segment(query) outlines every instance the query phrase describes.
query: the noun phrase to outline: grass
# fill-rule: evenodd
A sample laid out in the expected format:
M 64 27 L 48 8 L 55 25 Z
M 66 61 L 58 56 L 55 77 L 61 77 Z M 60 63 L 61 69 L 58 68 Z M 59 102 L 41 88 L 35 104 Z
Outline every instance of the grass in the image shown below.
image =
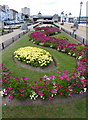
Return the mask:
M 75 44 L 79 43 L 74 39 L 65 33 L 66 32 L 61 31 L 61 33 L 57 35 L 52 36 L 58 38 L 60 37 L 58 36 L 62 36 L 68 38 L 68 40 Z
M 81 99 L 83 100 L 71 102 L 63 104 L 54 104 L 46 106 L 45 105 L 31 106 L 7 106 L 2 108 L 2 117 L 5 118 L 81 118 L 79 119 L 84 118 L 86 118 L 86 98 Z
M 2 117 L 5 118 L 42 118 L 76 118 L 86 118 L 86 98 L 84 98 L 77 101 L 67 103 L 63 104 L 53 104 L 46 106 L 42 105 L 32 106 L 3 106 L 2 109 Z M 30 39 L 26 36 L 23 37 L 23 38 L 18 41 L 10 47 L 7 50 L 3 51 L 2 58 L 2 60 L 6 67 L 12 72 L 14 76 L 20 77 L 24 76 L 29 77 L 29 78 L 34 80 L 37 79 L 42 76 L 46 74 L 47 75 L 51 75 L 55 74 L 55 71 L 48 72 L 42 73 L 44 72 L 37 72 L 23 68 L 15 64 L 13 60 L 12 61 L 12 56 L 13 52 L 19 48 L 20 47 L 29 46 L 37 46 L 28 41 Z M 55 68 L 61 71 L 66 70 L 69 70 L 71 74 L 75 68 L 76 64 L 74 59 L 71 57 L 61 53 L 48 48 L 43 48 L 48 51 L 55 57 L 58 66 L 59 67 Z M 67 35 L 62 32 L 61 34 L 65 36 L 66 35 L 67 38 L 70 39 Z M 71 38 L 73 42 L 75 40 Z M 40 48 L 42 48 L 41 46 Z
M 18 41 L 10 47 L 9 46 L 8 50 L 5 50 L 2 55 L 2 60 L 6 67 L 12 72 L 14 76 L 16 76 L 20 78 L 24 76 L 27 77 L 29 77 L 31 81 L 32 80 L 38 80 L 39 78 L 44 76 L 45 74 L 48 75 L 48 76 L 58 74 L 55 71 L 55 70 L 46 72 L 34 71 L 24 68 L 23 68 L 15 63 L 12 58 L 13 54 L 14 51 L 21 47 L 28 46 L 35 46 L 37 45 L 35 45 L 29 41 L 29 37 L 28 36 L 24 36 L 23 38 Z M 43 48 L 46 50 L 55 58 L 57 65 L 56 70 L 63 71 L 64 70 L 69 70 L 71 74 L 73 72 L 76 66 L 76 62 L 75 61 L 72 57 L 67 55 L 63 53 L 61 53 L 52 49 L 47 48 Z M 42 48 L 41 46 L 36 46 L 38 47 Z

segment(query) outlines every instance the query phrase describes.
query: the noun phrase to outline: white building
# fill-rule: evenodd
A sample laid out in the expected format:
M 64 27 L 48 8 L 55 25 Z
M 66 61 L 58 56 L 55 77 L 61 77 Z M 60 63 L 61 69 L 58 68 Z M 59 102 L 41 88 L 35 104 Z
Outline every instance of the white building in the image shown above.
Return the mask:
M 9 9 L 8 5 L 5 5 L 1 6 L 0 4 L 0 21 L 8 20 L 9 16 Z
M 25 8 L 21 8 L 21 12 L 25 15 L 26 18 L 26 15 L 29 19 L 30 13 L 30 8 L 24 7 Z

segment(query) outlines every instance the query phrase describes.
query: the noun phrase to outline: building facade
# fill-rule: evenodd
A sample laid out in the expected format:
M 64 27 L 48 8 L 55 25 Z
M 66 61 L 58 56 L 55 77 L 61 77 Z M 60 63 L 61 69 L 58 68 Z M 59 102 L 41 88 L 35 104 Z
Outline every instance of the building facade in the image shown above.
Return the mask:
M 29 18 L 30 16 L 30 8 L 24 7 L 25 8 L 21 8 L 22 15 L 23 13 L 25 17 L 25 18 Z

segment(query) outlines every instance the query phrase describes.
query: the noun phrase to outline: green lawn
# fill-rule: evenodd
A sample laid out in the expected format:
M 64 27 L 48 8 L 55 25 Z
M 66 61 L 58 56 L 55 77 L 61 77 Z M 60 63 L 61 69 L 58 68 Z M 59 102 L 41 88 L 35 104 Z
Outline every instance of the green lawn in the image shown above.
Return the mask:
M 8 107 L 10 106 L 3 107 L 2 112 L 3 110 L 2 115 L 2 117 L 5 118 L 81 118 L 79 119 L 84 118 L 86 118 L 86 100 L 84 97 L 83 99 L 78 101 L 66 103 L 64 104 L 53 104 L 45 106 L 46 105 L 30 106 L 20 106 Z
M 72 42 L 73 43 L 77 44 L 79 42 L 77 41 L 70 36 L 65 33 L 66 32 L 61 31 L 61 33 L 57 35 L 52 36 L 58 38 L 60 36 L 62 36 L 68 38 L 68 40 Z
M 54 104 L 43 106 L 45 105 L 29 106 L 16 106 L 12 107 L 10 106 L 6 106 L 2 107 L 2 117 L 5 118 L 42 118 L 40 119 L 45 118 L 86 118 L 86 98 L 84 98 L 77 101 L 73 102 L 72 102 L 61 104 Z M 29 43 L 29 38 L 26 36 L 24 36 L 24 37 L 15 43 L 10 47 L 7 50 L 3 51 L 2 58 L 2 60 L 6 67 L 12 72 L 14 76 L 19 77 L 25 76 L 30 78 L 30 80 L 34 80 L 38 79 L 44 75 L 54 75 L 56 74 L 55 71 L 48 72 L 42 73 L 44 72 L 39 72 L 26 69 L 19 66 L 13 61 L 12 56 L 14 51 L 21 47 L 28 46 L 37 46 L 30 42 Z M 58 52 L 54 50 L 47 48 L 43 48 L 46 50 L 50 52 L 54 57 L 57 63 L 57 67 L 56 69 L 61 71 L 65 70 L 69 70 L 71 74 L 72 73 L 76 66 L 76 64 L 75 60 L 71 57 L 63 53 Z M 66 35 L 66 37 L 70 39 L 69 36 L 68 36 L 62 32 L 61 34 Z M 71 38 L 73 42 L 75 40 Z M 38 47 L 40 47 L 39 45 Z
M 69 70 L 69 71 L 71 74 L 74 70 L 76 66 L 76 62 L 75 59 L 70 56 L 69 56 L 65 54 L 52 49 L 47 48 L 43 48 L 46 50 L 51 53 L 51 55 L 55 58 L 57 65 L 56 70 L 45 72 L 35 71 L 24 68 L 23 68 L 15 63 L 13 59 L 12 60 L 13 52 L 16 50 L 21 47 L 28 46 L 35 46 L 37 45 L 35 45 L 29 41 L 29 37 L 28 36 L 24 36 L 23 38 L 18 41 L 10 47 L 9 46 L 8 50 L 4 51 L 2 55 L 2 60 L 6 67 L 12 72 L 14 76 L 20 77 L 20 78 L 24 76 L 27 77 L 29 77 L 31 81 L 32 80 L 38 80 L 39 78 L 44 76 L 45 75 L 54 75 L 58 74 L 54 71 L 58 70 L 61 71 L 65 70 Z M 42 48 L 41 46 L 36 46 L 38 47 Z

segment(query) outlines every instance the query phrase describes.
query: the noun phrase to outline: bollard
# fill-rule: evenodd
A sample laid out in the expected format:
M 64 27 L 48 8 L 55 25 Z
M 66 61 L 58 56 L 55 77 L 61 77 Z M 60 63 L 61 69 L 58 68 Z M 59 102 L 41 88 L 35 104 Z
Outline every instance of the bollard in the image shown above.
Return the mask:
M 76 33 L 75 35 L 75 40 L 76 38 Z
M 83 39 L 83 45 L 84 43 L 84 37 Z
M 12 42 L 14 42 L 14 37 L 12 37 Z
M 19 33 L 19 37 L 20 39 L 20 35 Z
M 4 47 L 4 43 L 2 43 L 2 49 L 6 48 Z

